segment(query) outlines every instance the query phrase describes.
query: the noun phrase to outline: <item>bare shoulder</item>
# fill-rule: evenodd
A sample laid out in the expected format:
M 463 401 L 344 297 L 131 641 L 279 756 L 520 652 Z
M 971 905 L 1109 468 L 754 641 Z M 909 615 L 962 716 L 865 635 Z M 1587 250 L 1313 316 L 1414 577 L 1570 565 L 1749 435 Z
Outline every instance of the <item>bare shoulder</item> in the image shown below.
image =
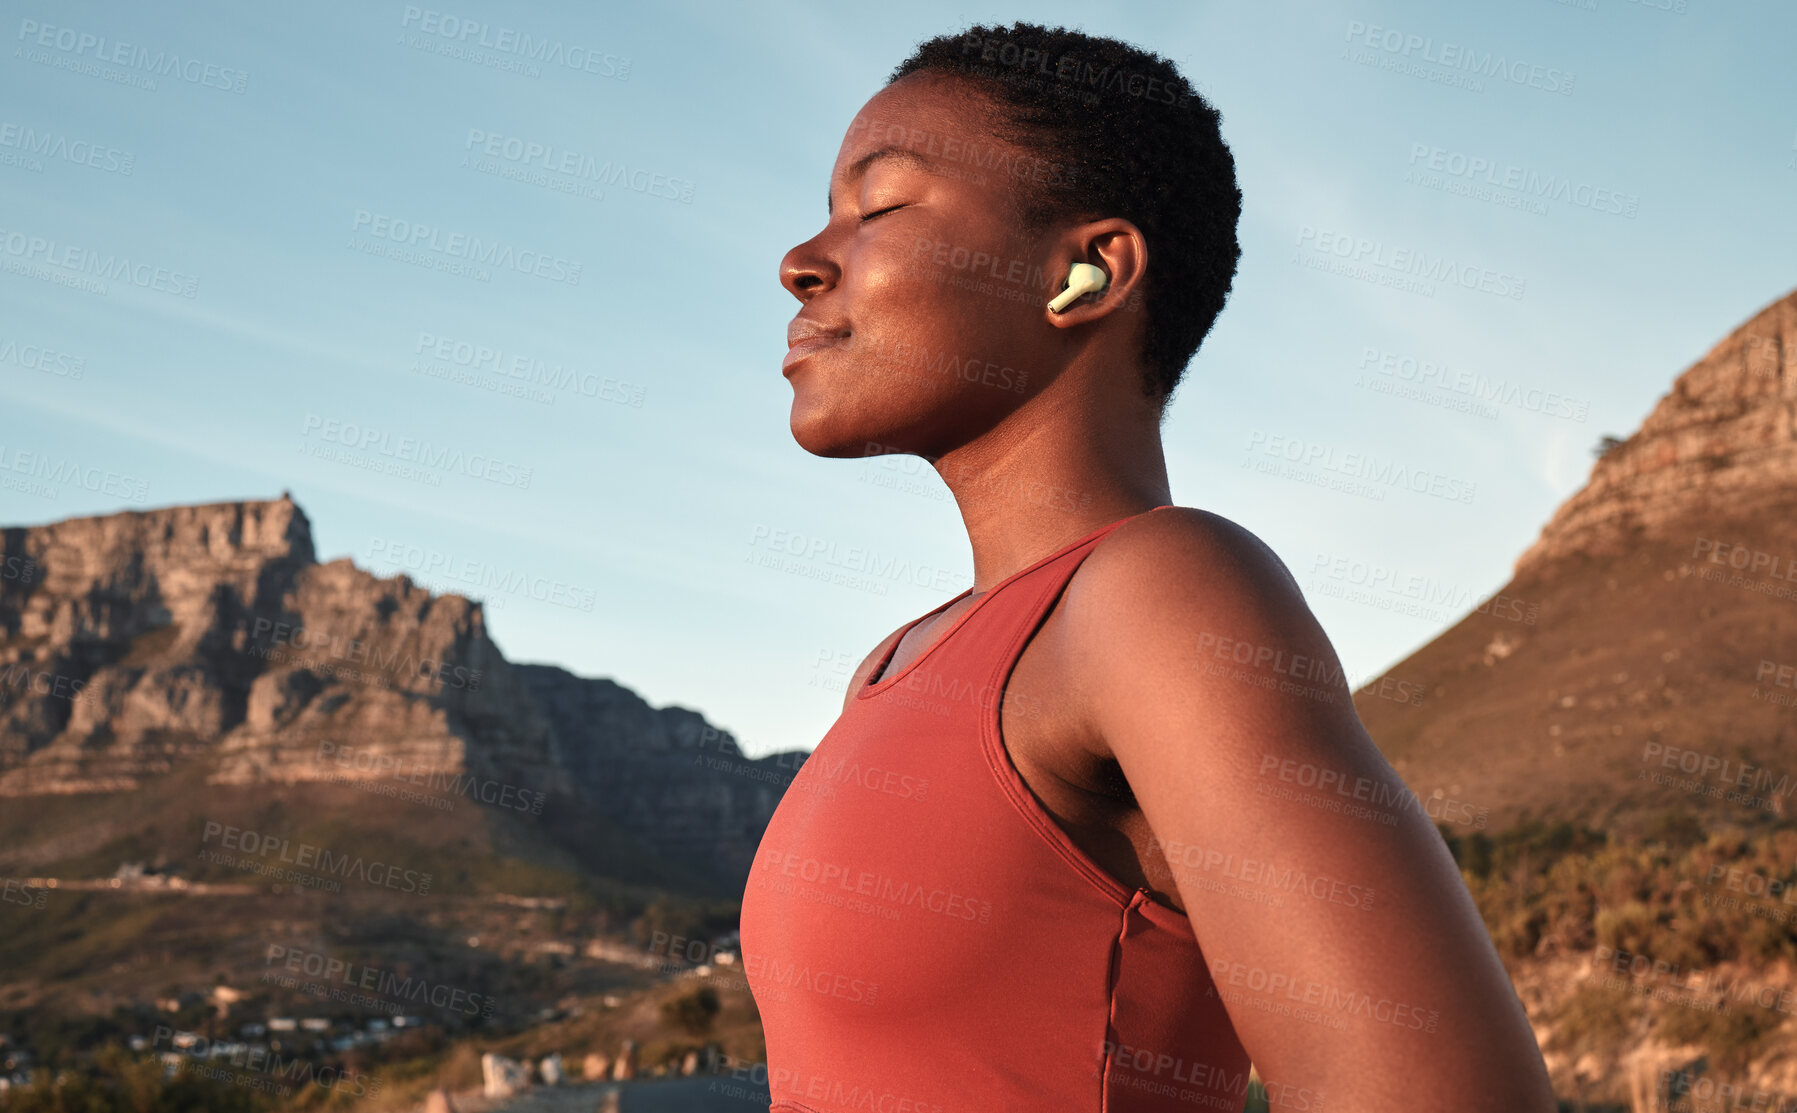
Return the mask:
M 1270 620 L 1293 608 L 1308 614 L 1298 583 L 1273 550 L 1249 529 L 1221 515 L 1192 507 L 1171 507 L 1129 520 L 1102 539 L 1075 574 L 1067 589 L 1070 611 L 1097 625 L 1082 632 L 1101 633 L 1107 621 L 1126 620 L 1141 610 L 1189 612 L 1194 608 L 1222 613 L 1247 609 L 1264 610 Z
M 1197 714 L 1192 703 L 1262 719 L 1322 721 L 1354 716 L 1342 667 L 1294 577 L 1272 549 L 1249 529 L 1223 516 L 1195 508 L 1175 507 L 1134 518 L 1111 532 L 1094 549 L 1069 582 L 1063 601 L 1065 667 L 1081 718 L 1096 731 L 1117 721 L 1120 702 L 1131 717 L 1151 708 L 1186 703 L 1186 714 Z

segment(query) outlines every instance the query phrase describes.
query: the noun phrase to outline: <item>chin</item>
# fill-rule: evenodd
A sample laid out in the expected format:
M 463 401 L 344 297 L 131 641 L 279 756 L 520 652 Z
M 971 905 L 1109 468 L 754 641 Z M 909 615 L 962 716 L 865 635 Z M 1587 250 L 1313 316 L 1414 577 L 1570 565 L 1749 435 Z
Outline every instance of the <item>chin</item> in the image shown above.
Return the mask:
M 864 435 L 836 420 L 829 413 L 807 414 L 795 403 L 789 426 L 795 442 L 809 454 L 829 458 L 858 458 L 867 454 L 867 446 L 870 441 L 884 443 L 877 434 Z
M 788 427 L 796 443 L 811 455 L 829 458 L 859 458 L 870 455 L 869 445 L 891 445 L 896 435 L 894 424 L 857 410 L 843 398 L 820 399 L 800 388 L 794 396 Z

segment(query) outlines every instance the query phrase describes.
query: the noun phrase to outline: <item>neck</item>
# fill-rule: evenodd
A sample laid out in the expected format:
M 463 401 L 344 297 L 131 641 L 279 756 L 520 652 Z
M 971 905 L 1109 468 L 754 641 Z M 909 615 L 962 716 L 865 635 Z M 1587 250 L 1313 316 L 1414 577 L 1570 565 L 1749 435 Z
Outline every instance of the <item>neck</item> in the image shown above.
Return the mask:
M 960 509 L 973 553 L 975 595 L 1060 547 L 1104 525 L 1172 502 L 1160 434 L 1160 409 L 1146 399 L 1113 390 L 1096 392 L 1066 381 L 1064 393 L 1051 388 L 1034 397 L 981 437 L 941 456 L 934 464 Z

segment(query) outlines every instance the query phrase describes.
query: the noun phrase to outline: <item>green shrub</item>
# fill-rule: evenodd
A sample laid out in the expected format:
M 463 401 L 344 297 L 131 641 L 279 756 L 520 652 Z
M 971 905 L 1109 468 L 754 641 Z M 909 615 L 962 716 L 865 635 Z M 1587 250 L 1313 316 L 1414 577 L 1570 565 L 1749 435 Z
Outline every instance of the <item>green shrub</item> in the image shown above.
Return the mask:
M 702 985 L 692 991 L 662 1003 L 661 1012 L 664 1020 L 693 1036 L 703 1036 L 709 1032 L 721 1006 L 716 990 L 711 985 Z
M 1612 1050 L 1622 1047 L 1630 1034 L 1633 997 L 1621 991 L 1588 984 L 1576 991 L 1561 1005 L 1554 1019 L 1552 1045 L 1558 1051 Z
M 1740 1073 L 1781 1025 L 1782 1015 L 1747 1002 L 1730 1002 L 1721 1010 L 1714 1011 L 1665 1000 L 1657 1010 L 1655 1035 L 1669 1043 L 1699 1045 L 1710 1056 L 1715 1070 L 1722 1075 Z

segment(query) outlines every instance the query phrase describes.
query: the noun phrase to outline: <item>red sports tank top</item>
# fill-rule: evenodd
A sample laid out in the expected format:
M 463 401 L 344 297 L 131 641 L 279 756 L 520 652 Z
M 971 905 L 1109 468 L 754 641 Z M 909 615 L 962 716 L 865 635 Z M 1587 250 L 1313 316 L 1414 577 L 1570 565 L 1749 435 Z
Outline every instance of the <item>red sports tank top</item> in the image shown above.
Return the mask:
M 1032 712 L 1003 691 L 1021 651 L 1084 558 L 1123 518 L 1000 580 L 908 663 L 884 676 L 903 631 L 791 782 L 759 843 L 742 902 L 740 933 L 745 973 L 764 1026 L 772 1113 L 1188 1113 L 1243 1108 L 1249 1067 L 1185 915 L 1110 876 L 1070 839 L 1023 781 L 1000 740 L 1000 705 L 1011 718 Z M 906 625 L 904 632 L 971 593 L 971 588 Z

